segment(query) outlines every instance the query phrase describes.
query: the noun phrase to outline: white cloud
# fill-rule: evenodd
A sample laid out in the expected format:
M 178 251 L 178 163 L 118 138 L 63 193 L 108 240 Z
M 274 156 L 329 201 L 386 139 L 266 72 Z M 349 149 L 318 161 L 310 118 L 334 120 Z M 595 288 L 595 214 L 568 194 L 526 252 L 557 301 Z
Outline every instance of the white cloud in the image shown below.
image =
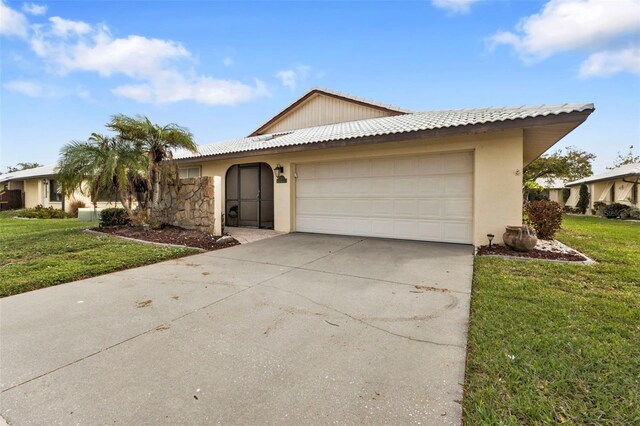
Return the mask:
M 482 0 L 432 0 L 432 4 L 436 7 L 447 10 L 453 13 L 469 13 L 471 5 Z
M 122 38 L 114 38 L 106 25 L 92 25 L 85 22 L 65 19 L 57 16 L 49 18 L 48 23 L 32 25 L 29 33 L 29 23 L 25 16 L 1 3 L 1 34 L 18 36 L 27 39 L 33 52 L 47 64 L 50 70 L 62 75 L 74 72 L 95 72 L 105 78 L 122 74 L 133 80 L 132 84 L 125 84 L 111 90 L 113 94 L 141 102 L 166 103 L 188 100 L 211 105 L 230 105 L 251 101 L 257 97 L 270 95 L 263 83 L 257 80 L 249 84 L 238 81 L 218 79 L 205 75 L 195 75 L 193 68 L 195 61 L 191 53 L 179 42 L 133 35 Z M 24 82 L 6 83 L 5 88 L 31 96 L 42 96 L 43 90 L 34 83 Z M 90 93 L 84 89 L 77 93 L 80 98 L 90 99 Z M 231 63 L 231 58 L 225 58 L 224 64 Z
M 617 0 L 613 2 L 609 0 L 550 0 L 543 8 L 541 12 L 522 19 L 517 26 L 515 32 L 498 32 L 489 39 L 495 45 L 504 44 L 512 46 L 521 56 L 525 61 L 540 60 L 560 52 L 593 48 L 598 46 L 602 47 L 612 40 L 624 35 L 640 32 L 640 0 Z
M 163 104 L 188 100 L 193 100 L 202 104 L 215 105 L 232 105 L 247 102 L 261 96 L 268 96 L 269 92 L 261 81 L 256 80 L 254 85 L 248 85 L 237 81 L 218 79 L 207 76 L 186 77 L 181 74 L 169 71 L 162 73 L 155 78 L 146 83 L 120 86 L 112 90 L 115 95 L 128 98 L 143 103 L 150 103 Z
M 46 14 L 47 10 L 48 9 L 46 5 L 42 5 L 33 3 L 24 3 L 22 6 L 22 11 L 27 14 L 31 15 L 38 16 Z
M 306 81 L 306 79 L 312 67 L 305 65 L 297 65 L 290 69 L 281 70 L 276 73 L 276 77 L 280 79 L 282 85 L 291 89 L 291 90 L 295 90 L 299 83 Z
M 233 59 L 230 57 L 224 57 L 222 63 L 223 61 L 223 65 L 228 66 L 229 66 L 233 64 Z
M 56 16 L 49 18 L 51 25 L 50 30 L 52 34 L 58 37 L 80 36 L 92 32 L 92 27 L 88 24 L 81 21 L 77 21 L 69 20 Z
M 42 87 L 38 84 L 34 82 L 22 80 L 13 80 L 2 85 L 7 90 L 22 94 L 31 97 L 37 98 L 42 96 L 43 92 Z
M 28 33 L 28 21 L 25 16 L 21 13 L 12 9 L 5 4 L 4 1 L 0 0 L 0 35 L 7 36 L 14 36 L 22 38 L 26 38 Z
M 591 55 L 588 58 L 582 65 L 580 69 L 580 77 L 584 78 L 591 77 L 598 77 L 611 75 L 623 72 L 627 72 L 640 74 L 640 48 L 636 47 L 632 47 L 624 49 L 598 52 Z

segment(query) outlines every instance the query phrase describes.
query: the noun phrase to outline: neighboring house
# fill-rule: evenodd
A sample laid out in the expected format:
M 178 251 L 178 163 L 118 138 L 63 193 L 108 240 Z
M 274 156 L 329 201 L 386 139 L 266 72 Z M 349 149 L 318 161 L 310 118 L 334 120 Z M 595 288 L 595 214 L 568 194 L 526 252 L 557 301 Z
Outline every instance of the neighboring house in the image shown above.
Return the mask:
M 558 202 L 561 206 L 565 206 L 565 191 L 569 191 L 565 188 L 566 184 L 565 180 L 554 178 L 540 178 L 536 179 L 536 183 L 543 187 L 544 189 L 541 194 L 547 197 L 551 201 Z
M 240 226 L 270 228 L 284 232 L 309 232 L 459 243 L 480 245 L 487 243 L 487 234 L 492 233 L 499 242 L 506 226 L 522 224 L 522 169 L 587 119 L 594 110 L 593 104 L 573 104 L 415 112 L 323 89 L 313 89 L 246 137 L 199 147 L 198 153 L 178 152 L 174 157 L 189 175 L 221 176 L 225 226 Z
M 55 173 L 56 163 L 44 166 L 0 175 L 0 188 L 10 190 L 22 190 L 22 207 L 27 208 L 33 208 L 39 205 L 46 207 L 52 207 L 58 209 L 70 210 L 70 202 L 76 200 L 82 201 L 90 208 L 91 204 L 90 198 L 77 191 L 69 197 L 63 197 L 58 184 L 55 180 Z M 98 201 L 98 207 L 102 208 L 107 207 L 112 207 L 120 204 L 106 197 Z
M 571 193 L 567 205 L 575 208 L 579 199 L 579 192 L 581 184 L 586 184 L 589 190 L 590 196 L 590 201 L 589 205 L 592 210 L 595 202 L 618 203 L 634 206 L 640 208 L 639 194 L 640 188 L 640 163 L 628 164 L 593 176 L 568 183 L 567 186 L 571 189 Z

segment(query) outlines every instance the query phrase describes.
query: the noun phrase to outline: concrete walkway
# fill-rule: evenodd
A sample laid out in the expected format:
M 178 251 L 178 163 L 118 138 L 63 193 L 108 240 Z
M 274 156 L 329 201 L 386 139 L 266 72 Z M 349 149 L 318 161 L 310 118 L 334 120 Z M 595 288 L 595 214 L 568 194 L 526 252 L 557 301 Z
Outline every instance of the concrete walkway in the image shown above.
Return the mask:
M 226 227 L 224 230 L 226 234 L 227 234 L 233 237 L 242 244 L 246 244 L 265 239 L 274 237 L 283 234 L 274 230 L 266 229 L 249 228 L 237 227 Z
M 248 244 L 8 297 L 0 301 L 0 354 L 2 362 L 0 413 L 11 425 L 48 424 L 383 424 L 459 424 L 472 268 L 472 248 L 467 246 L 306 234 L 290 234 Z

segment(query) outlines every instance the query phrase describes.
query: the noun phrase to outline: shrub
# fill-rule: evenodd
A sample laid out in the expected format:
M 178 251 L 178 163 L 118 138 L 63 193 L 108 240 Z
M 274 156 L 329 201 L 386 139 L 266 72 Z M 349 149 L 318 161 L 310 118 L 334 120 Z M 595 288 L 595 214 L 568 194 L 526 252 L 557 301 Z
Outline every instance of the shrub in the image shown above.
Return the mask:
M 631 209 L 631 207 L 623 204 L 617 203 L 613 203 L 605 206 L 603 212 L 604 217 L 609 218 L 620 218 L 625 215 L 627 211 Z
M 589 191 L 588 188 L 586 184 L 582 184 L 580 187 L 579 192 L 579 199 L 576 205 L 576 206 L 579 210 L 581 214 L 585 214 L 589 205 L 590 197 Z
M 19 217 L 31 218 L 42 219 L 63 219 L 69 216 L 62 210 L 55 209 L 50 205 L 47 209 L 41 205 L 37 205 L 35 208 L 25 209 L 21 210 L 17 215 Z
M 563 209 L 563 210 L 565 213 L 578 214 L 580 213 L 580 210 L 578 208 L 569 206 L 565 206 Z
M 540 200 L 538 201 L 534 201 L 525 206 L 525 212 L 531 225 L 534 227 L 539 238 L 544 239 L 553 239 L 556 233 L 561 227 L 563 210 L 560 204 L 556 202 Z
M 106 208 L 100 212 L 100 226 L 111 226 L 126 225 L 130 223 L 130 219 L 125 209 L 119 208 Z
M 70 203 L 70 215 L 73 217 L 78 217 L 78 209 L 80 208 L 84 208 L 87 206 L 86 205 L 83 201 L 79 200 L 75 200 Z
M 594 202 L 594 209 L 596 212 L 596 214 L 602 216 L 603 214 L 603 212 L 604 208 L 608 205 L 604 202 L 598 201 L 596 202 Z
M 640 220 L 640 209 L 636 208 L 631 208 L 628 213 L 628 218 L 631 219 L 636 220 Z

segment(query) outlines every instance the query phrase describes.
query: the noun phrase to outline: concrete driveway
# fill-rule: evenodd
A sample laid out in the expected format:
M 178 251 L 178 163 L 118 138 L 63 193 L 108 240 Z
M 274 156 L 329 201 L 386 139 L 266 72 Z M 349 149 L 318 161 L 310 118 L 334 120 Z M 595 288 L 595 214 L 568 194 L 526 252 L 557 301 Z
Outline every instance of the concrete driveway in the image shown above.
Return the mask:
M 218 251 L 142 267 L 5 298 L 0 301 L 0 414 L 11 424 L 328 424 L 459 424 L 473 258 L 471 246 L 307 234 L 290 234 Z

